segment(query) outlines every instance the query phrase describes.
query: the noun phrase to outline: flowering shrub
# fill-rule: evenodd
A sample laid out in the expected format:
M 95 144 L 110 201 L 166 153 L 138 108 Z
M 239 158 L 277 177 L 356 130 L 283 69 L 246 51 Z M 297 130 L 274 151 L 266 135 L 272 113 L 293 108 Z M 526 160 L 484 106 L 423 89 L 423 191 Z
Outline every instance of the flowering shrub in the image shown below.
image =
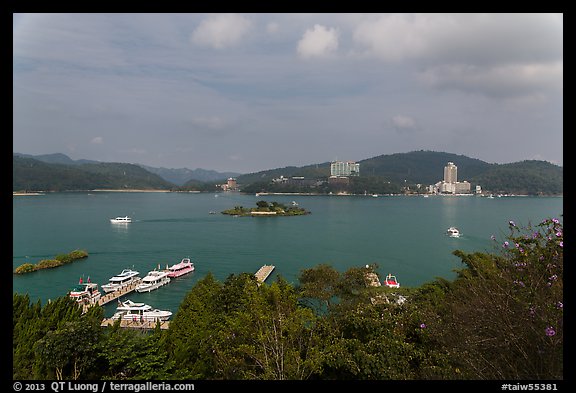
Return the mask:
M 535 227 L 518 228 L 513 221 L 509 222 L 510 233 L 509 238 L 513 243 L 514 247 L 505 248 L 505 259 L 508 263 L 506 270 L 513 281 L 513 296 L 525 305 L 526 316 L 529 320 L 531 328 L 540 333 L 540 336 L 547 338 L 539 349 L 539 353 L 545 353 L 551 346 L 562 345 L 563 307 L 563 226 L 557 218 L 544 220 Z
M 458 250 L 453 253 L 460 257 L 467 267 L 458 272 L 459 276 L 450 287 L 446 296 L 446 309 L 441 311 L 439 324 L 427 324 L 429 332 L 435 335 L 451 355 L 455 364 L 466 373 L 466 378 L 494 379 L 562 379 L 563 374 L 563 227 L 558 218 L 544 220 L 536 226 L 518 227 L 514 221 L 508 221 L 509 233 L 503 241 L 491 236 L 497 248 L 494 254 L 478 253 L 468 254 Z

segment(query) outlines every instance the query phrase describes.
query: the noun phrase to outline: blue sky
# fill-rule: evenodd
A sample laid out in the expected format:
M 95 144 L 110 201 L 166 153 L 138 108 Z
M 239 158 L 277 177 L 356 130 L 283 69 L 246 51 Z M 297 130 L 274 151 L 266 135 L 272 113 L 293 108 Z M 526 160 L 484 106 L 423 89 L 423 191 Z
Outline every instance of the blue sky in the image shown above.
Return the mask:
M 424 149 L 462 154 L 493 163 L 505 163 L 537 158 L 563 166 L 563 14 L 112 14 L 78 14 L 14 14 L 13 21 L 13 152 L 33 154 L 63 153 L 75 159 L 136 163 L 165 168 L 199 168 L 246 173 L 292 165 L 300 166 L 335 160 L 360 160 L 376 156 Z

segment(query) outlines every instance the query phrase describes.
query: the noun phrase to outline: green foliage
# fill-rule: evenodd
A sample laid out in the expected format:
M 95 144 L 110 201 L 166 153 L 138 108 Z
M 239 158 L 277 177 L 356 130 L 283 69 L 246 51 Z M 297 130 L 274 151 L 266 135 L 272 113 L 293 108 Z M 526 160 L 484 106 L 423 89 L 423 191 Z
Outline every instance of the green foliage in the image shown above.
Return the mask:
M 455 361 L 470 378 L 485 379 L 562 379 L 563 370 L 563 228 L 558 219 L 549 219 L 534 227 L 519 228 L 510 221 L 511 234 L 501 244 L 502 252 L 494 255 L 479 253 L 469 254 L 459 251 L 455 252 L 468 268 L 462 270 L 446 295 L 447 307 L 436 312 L 436 323 L 430 325 L 430 329 Z
M 548 219 L 533 227 L 519 228 L 512 222 L 505 242 L 494 239 L 498 249 L 492 253 L 454 251 L 464 265 L 454 281 L 439 279 L 416 288 L 372 287 L 366 276 L 376 272 L 377 265 L 350 268 L 342 274 L 326 263 L 301 271 L 297 289 L 279 276 L 272 284 L 259 284 L 252 273 L 232 274 L 222 283 L 209 274 L 197 282 L 184 298 L 167 331 L 156 329 L 148 333 L 119 328 L 119 324 L 107 329 L 101 329 L 102 307 L 91 307 L 84 316 L 80 307 L 67 296 L 45 304 L 31 303 L 28 295 L 13 295 L 13 379 L 269 379 L 273 380 L 298 379 L 495 379 L 506 380 L 563 379 L 563 225 L 556 219 Z
M 76 260 L 81 259 L 88 257 L 87 251 L 83 250 L 75 250 L 67 254 L 61 254 L 57 255 L 54 259 L 45 259 L 40 261 L 36 264 L 26 263 L 20 266 L 15 269 L 14 273 L 21 274 L 28 273 L 43 269 L 54 268 L 65 264 L 70 263 Z
M 32 272 L 36 270 L 36 265 L 31 263 L 24 263 L 15 269 L 15 273 L 18 274 L 22 274 Z
M 71 165 L 42 162 L 34 159 L 13 155 L 13 190 L 45 191 L 91 190 L 96 189 L 172 189 L 174 185 L 136 165 L 119 163 L 106 163 Z
M 235 206 L 234 208 L 222 211 L 222 214 L 238 216 L 257 216 L 258 213 L 271 213 L 262 216 L 292 216 L 309 214 L 309 212 L 304 209 L 297 206 L 292 206 L 288 207 L 278 202 L 269 202 L 262 200 L 256 203 L 257 207 L 253 208 L 245 208 L 242 206 Z

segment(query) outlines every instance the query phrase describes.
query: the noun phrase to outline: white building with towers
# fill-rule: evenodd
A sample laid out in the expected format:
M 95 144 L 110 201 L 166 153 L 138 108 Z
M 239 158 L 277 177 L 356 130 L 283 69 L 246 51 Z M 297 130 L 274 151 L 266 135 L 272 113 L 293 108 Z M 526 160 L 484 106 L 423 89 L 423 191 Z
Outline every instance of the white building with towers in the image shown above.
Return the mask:
M 458 182 L 457 173 L 457 166 L 452 162 L 448 162 L 444 169 L 444 176 L 443 180 L 431 186 L 430 187 L 430 191 L 434 193 L 449 194 L 467 194 L 471 193 L 471 187 L 470 183 L 466 181 Z

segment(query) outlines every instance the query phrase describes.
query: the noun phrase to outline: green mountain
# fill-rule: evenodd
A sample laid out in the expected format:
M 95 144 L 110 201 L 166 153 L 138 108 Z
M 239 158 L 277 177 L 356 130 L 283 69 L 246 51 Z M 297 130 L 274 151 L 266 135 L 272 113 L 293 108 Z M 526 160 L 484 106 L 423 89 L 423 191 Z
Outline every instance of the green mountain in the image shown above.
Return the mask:
M 493 164 L 477 159 L 451 153 L 420 150 L 406 153 L 399 153 L 378 156 L 360 161 L 360 176 L 356 178 L 352 177 L 347 190 L 352 193 L 395 193 L 401 191 L 402 186 L 419 184 L 427 186 L 443 180 L 443 169 L 448 162 L 454 162 L 458 168 L 458 181 L 470 181 L 473 190 L 476 185 L 480 185 L 484 191 L 496 193 L 507 193 L 537 195 L 542 194 L 563 194 L 563 168 L 544 161 L 525 161 L 508 164 Z M 330 174 L 330 162 L 300 167 L 284 167 L 240 176 L 236 179 L 246 192 L 268 191 L 273 192 L 302 192 L 311 190 L 295 186 L 291 183 L 286 185 L 271 184 L 272 180 L 281 176 L 288 177 L 302 176 L 311 179 L 327 178 Z M 325 185 L 316 187 L 315 192 L 333 192 L 343 186 L 331 187 Z
M 426 185 L 434 184 L 443 179 L 443 172 L 444 168 L 449 161 L 455 163 L 458 169 L 458 181 L 468 180 L 490 169 L 492 164 L 487 163 L 483 161 L 465 156 L 451 153 L 428 151 L 421 150 L 405 153 L 398 153 L 387 155 L 382 155 L 364 160 L 360 161 L 360 172 L 361 176 L 375 176 L 382 177 L 392 182 L 399 183 L 403 183 L 418 184 L 418 183 Z
M 137 165 L 121 163 L 92 163 L 68 165 L 64 164 L 44 162 L 34 159 L 13 154 L 13 191 L 58 191 L 104 189 L 163 189 L 167 190 L 176 187 L 157 175 L 149 172 Z
M 344 190 L 351 193 L 400 193 L 406 185 L 414 192 L 418 183 L 424 187 L 442 181 L 444 166 L 449 162 L 454 162 L 458 168 L 458 180 L 471 182 L 472 190 L 479 184 L 484 192 L 538 195 L 557 195 L 563 193 L 563 168 L 545 161 L 530 160 L 507 164 L 491 164 L 481 160 L 451 153 L 419 150 L 411 152 L 382 155 L 360 161 L 360 176 L 351 178 L 347 186 L 324 182 L 330 175 L 330 163 L 327 162 L 299 167 L 291 166 L 236 176 L 238 184 L 244 192 L 307 192 L 326 193 Z M 121 163 L 107 163 L 83 160 L 72 160 L 62 154 L 55 154 L 32 157 L 21 154 L 13 153 L 13 190 L 43 190 L 50 191 L 104 189 L 168 189 L 214 191 L 216 183 L 236 174 L 203 170 L 172 172 L 177 170 L 162 171 L 163 168 L 146 168 L 141 165 Z M 272 179 L 300 177 L 307 180 L 300 182 L 273 183 Z M 186 182 L 182 176 L 199 176 L 203 179 L 190 178 Z M 174 176 L 174 181 L 165 180 L 170 176 Z
M 158 168 L 147 166 L 139 163 L 138 165 L 150 172 L 158 175 L 164 179 L 179 186 L 185 185 L 188 181 L 193 181 L 193 185 L 199 182 L 208 182 L 221 181 L 231 177 L 237 177 L 240 173 L 226 172 L 220 172 L 198 168 L 193 170 L 186 168 L 166 168 L 162 167 Z

